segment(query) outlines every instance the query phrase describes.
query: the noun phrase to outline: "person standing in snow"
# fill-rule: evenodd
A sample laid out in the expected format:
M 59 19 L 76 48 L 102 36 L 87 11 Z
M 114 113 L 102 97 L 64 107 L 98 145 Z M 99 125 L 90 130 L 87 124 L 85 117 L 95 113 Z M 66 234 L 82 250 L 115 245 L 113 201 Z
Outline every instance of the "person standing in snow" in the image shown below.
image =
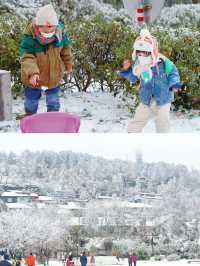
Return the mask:
M 80 258 L 80 260 L 81 266 L 87 266 L 87 259 L 86 252 L 84 251 Z
M 139 96 L 141 102 L 137 108 L 135 114 L 134 119 L 129 123 L 128 130 L 129 133 L 140 133 L 148 122 L 151 114 L 155 114 L 156 131 L 159 133 L 166 133 L 170 132 L 170 110 L 171 104 L 174 98 L 174 91 L 182 89 L 183 85 L 180 81 L 180 77 L 177 69 L 173 62 L 171 61 L 163 55 L 159 53 L 158 44 L 156 38 L 152 36 L 148 30 L 143 29 L 134 44 L 134 50 L 132 56 L 132 60 L 124 60 L 122 70 L 118 72 L 120 76 L 127 79 L 134 84 L 138 81 L 140 81 L 140 89 Z
M 120 259 L 119 254 L 116 254 L 116 259 L 118 264 L 120 261 Z
M 90 258 L 90 266 L 95 266 L 95 258 L 93 254 Z
M 70 252 L 68 257 L 66 261 L 66 266 L 73 266 L 74 265 L 72 252 Z
M 26 265 L 29 266 L 35 266 L 36 262 L 36 260 L 35 255 L 34 257 L 32 253 L 30 253 L 30 255 L 26 257 Z
M 12 266 L 12 265 L 9 260 L 9 255 L 5 254 L 4 255 L 3 261 L 2 259 L 0 262 L 0 266 Z
M 26 28 L 22 38 L 20 46 L 21 78 L 25 88 L 25 114 L 18 118 L 20 119 L 27 115 L 31 115 L 37 112 L 38 107 L 38 103 L 42 93 L 42 88 L 45 88 L 47 110 L 48 112 L 60 110 L 59 93 L 60 89 L 59 84 L 63 77 L 65 69 L 69 76 L 73 70 L 73 59 L 71 42 L 68 37 L 67 33 L 65 32 L 63 23 L 59 22 L 58 17 L 52 5 L 45 5 L 39 9 L 34 20 Z
M 133 258 L 132 254 L 130 254 L 132 253 L 128 254 L 128 265 L 131 266 L 132 266 Z
M 137 264 L 137 262 L 138 258 L 136 254 L 133 254 L 132 256 L 132 260 L 134 264 L 134 266 L 138 265 Z
M 12 265 L 15 266 L 16 266 L 16 257 L 14 256 L 12 256 Z

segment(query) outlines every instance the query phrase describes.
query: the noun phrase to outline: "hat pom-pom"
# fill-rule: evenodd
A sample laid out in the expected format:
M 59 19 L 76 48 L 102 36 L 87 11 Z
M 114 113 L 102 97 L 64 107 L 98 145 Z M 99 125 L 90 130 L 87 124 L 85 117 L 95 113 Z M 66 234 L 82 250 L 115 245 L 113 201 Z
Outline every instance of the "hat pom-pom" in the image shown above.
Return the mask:
M 142 29 L 140 33 L 141 38 L 142 37 L 147 36 L 151 36 L 151 35 L 148 29 Z

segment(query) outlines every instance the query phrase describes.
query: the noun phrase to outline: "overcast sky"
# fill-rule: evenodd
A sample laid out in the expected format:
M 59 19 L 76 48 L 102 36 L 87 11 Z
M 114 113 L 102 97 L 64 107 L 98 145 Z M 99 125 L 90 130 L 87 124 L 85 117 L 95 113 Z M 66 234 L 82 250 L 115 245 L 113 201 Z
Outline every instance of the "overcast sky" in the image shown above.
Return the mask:
M 135 152 L 138 150 L 142 151 L 144 160 L 150 162 L 155 162 L 159 161 L 172 162 L 176 164 L 181 163 L 185 164 L 191 167 L 200 168 L 200 135 L 190 134 L 171 134 L 167 135 L 163 134 L 136 134 L 138 135 L 122 134 L 64 134 L 49 135 L 41 134 L 9 134 L 0 134 L 0 151 L 10 152 L 11 151 L 19 153 L 25 150 L 37 151 L 46 150 L 58 151 L 65 150 L 70 150 L 74 152 L 79 152 L 88 153 L 94 155 L 99 155 L 109 159 L 116 158 L 122 159 L 135 160 Z

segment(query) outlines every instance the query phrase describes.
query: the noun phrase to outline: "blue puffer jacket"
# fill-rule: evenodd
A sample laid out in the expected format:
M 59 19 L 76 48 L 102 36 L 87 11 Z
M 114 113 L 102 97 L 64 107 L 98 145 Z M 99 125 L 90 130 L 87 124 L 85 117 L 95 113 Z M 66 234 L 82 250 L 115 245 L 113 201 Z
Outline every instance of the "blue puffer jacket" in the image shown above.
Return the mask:
M 7 260 L 4 260 L 0 261 L 0 266 L 12 266 L 12 264 Z
M 81 266 L 86 266 L 87 264 L 87 257 L 84 255 L 83 254 L 80 258 Z
M 141 79 L 141 84 L 139 96 L 142 103 L 149 106 L 151 103 L 152 98 L 154 98 L 158 106 L 159 105 L 160 106 L 165 104 L 170 103 L 174 100 L 174 89 L 178 89 L 182 87 L 182 83 L 180 81 L 180 77 L 177 69 L 175 65 L 170 61 L 172 64 L 172 68 L 169 74 L 166 73 L 165 64 L 164 60 L 160 60 L 156 66 L 152 67 L 153 76 L 151 80 L 152 81 L 146 82 Z M 134 84 L 138 81 L 138 77 L 133 74 L 132 67 L 129 70 L 125 71 L 119 71 L 119 75 L 124 78 L 125 78 Z

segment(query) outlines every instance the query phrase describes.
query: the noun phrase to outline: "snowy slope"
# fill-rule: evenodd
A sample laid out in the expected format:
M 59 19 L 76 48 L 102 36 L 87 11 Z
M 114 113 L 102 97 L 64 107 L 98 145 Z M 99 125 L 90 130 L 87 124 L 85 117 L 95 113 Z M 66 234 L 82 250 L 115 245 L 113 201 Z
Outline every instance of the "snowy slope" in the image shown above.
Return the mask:
M 95 258 L 96 262 L 95 266 L 115 266 L 119 265 L 126 266 L 128 265 L 127 260 L 128 259 L 121 259 L 118 263 L 115 257 L 100 257 L 100 256 Z M 164 261 L 156 261 L 158 262 L 150 261 L 140 261 L 138 262 L 138 266 L 184 266 L 188 265 L 188 264 L 187 260 L 184 260 L 180 261 L 176 261 L 172 262 Z M 49 266 L 62 266 L 62 263 L 57 261 L 50 261 L 49 264 Z M 75 266 L 80 266 L 80 264 L 79 262 L 75 260 Z M 192 263 L 192 265 L 200 265 L 200 263 Z M 190 263 L 189 265 L 191 265 Z
M 124 133 L 126 132 L 127 125 L 132 116 L 129 112 L 125 102 L 118 98 L 114 98 L 111 94 L 98 92 L 92 93 L 67 93 L 61 97 L 61 110 L 67 112 L 77 115 L 81 117 L 81 127 L 80 131 L 86 133 L 92 132 L 105 133 L 109 132 Z M 191 118 L 187 115 L 183 115 L 179 113 L 171 113 L 171 118 L 172 132 L 177 133 L 189 133 L 200 132 L 200 117 L 198 112 L 190 113 Z M 24 113 L 23 106 L 23 99 L 13 100 L 13 121 L 9 122 L 0 122 L 0 132 L 14 132 L 19 131 L 19 122 L 15 120 L 16 115 L 19 114 Z M 145 128 L 144 132 L 149 133 L 155 132 L 154 124 L 153 121 L 150 121 Z M 45 112 L 45 99 L 43 96 L 40 103 L 39 112 Z

